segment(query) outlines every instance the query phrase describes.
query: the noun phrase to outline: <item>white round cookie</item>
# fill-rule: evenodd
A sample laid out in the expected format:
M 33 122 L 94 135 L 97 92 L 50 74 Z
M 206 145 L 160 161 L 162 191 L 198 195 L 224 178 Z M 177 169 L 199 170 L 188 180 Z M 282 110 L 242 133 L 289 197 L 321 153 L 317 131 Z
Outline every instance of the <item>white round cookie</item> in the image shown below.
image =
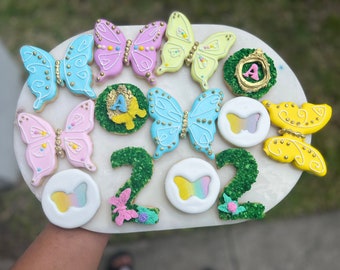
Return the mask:
M 96 183 L 89 174 L 77 169 L 69 169 L 57 173 L 50 178 L 44 188 L 41 201 L 43 210 L 50 222 L 58 226 L 65 228 L 76 228 L 84 225 L 90 221 L 97 211 L 101 203 L 100 193 Z
M 220 179 L 213 166 L 209 163 L 201 159 L 195 158 L 189 158 L 179 162 L 170 168 L 165 180 L 165 189 L 167 197 L 172 204 L 178 209 L 186 213 L 194 214 L 195 213 L 201 213 L 207 211 L 215 202 L 219 193 L 220 185 Z M 185 187 L 181 186 L 175 182 L 176 177 L 181 177 L 186 186 L 194 190 L 191 192 L 186 190 L 186 193 L 191 193 L 183 199 L 180 193 L 180 189 Z M 196 185 L 196 191 L 194 182 L 202 182 L 204 177 L 208 178 L 208 186 L 202 187 L 207 183 L 200 185 Z M 199 193 L 206 193 L 204 194 L 197 194 Z
M 218 128 L 222 136 L 228 141 L 234 145 L 240 147 L 250 147 L 261 143 L 266 137 L 270 128 L 270 119 L 269 114 L 263 105 L 258 101 L 248 97 L 237 97 L 227 101 L 222 107 L 218 119 Z

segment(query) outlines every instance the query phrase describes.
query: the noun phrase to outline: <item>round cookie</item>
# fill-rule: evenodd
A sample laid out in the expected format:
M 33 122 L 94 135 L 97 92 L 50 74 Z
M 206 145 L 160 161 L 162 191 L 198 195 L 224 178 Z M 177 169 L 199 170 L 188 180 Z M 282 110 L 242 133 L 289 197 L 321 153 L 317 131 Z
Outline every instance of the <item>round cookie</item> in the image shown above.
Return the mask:
M 120 124 L 124 133 L 109 132 L 95 119 L 94 128 L 90 135 L 93 143 L 93 152 L 91 159 L 98 169 L 94 172 L 85 170 L 97 184 L 101 196 L 100 205 L 95 215 L 85 224 L 81 226 L 89 230 L 108 233 L 124 233 L 233 224 L 239 220 L 220 219 L 218 206 L 225 203 L 222 192 L 235 182 L 234 176 L 235 170 L 232 166 L 215 167 L 218 154 L 230 148 L 230 144 L 221 136 L 217 126 L 211 146 L 215 159 L 211 159 L 206 155 L 197 151 L 190 142 L 190 138 L 180 141 L 177 148 L 158 159 L 154 159 L 150 178 L 145 186 L 135 185 L 130 182 L 134 166 L 124 165 L 123 161 L 134 156 L 141 148 L 151 157 L 157 148 L 151 136 L 151 128 L 154 120 L 145 116 L 145 123 L 138 129 L 128 133 L 125 124 Z M 204 212 L 191 214 L 178 210 L 169 200 L 164 189 L 166 176 L 172 166 L 189 158 L 198 158 L 210 164 L 215 170 L 221 181 L 219 192 L 214 204 Z M 303 172 L 288 164 L 283 164 L 268 158 L 259 144 L 247 149 L 256 161 L 258 172 L 255 182 L 251 183 L 249 190 L 237 198 L 227 195 L 240 206 L 247 202 L 264 205 L 265 213 L 279 203 L 291 190 Z M 279 66 L 276 84 L 265 97 L 275 104 L 287 99 L 299 105 L 307 101 L 300 84 L 294 74 L 281 57 L 264 42 L 250 34 L 237 28 L 223 25 L 201 25 L 191 25 L 196 40 L 205 40 L 214 32 L 232 32 L 237 38 L 227 57 L 244 48 L 260 48 L 273 59 L 274 63 Z M 183 110 L 192 108 L 195 101 L 202 92 L 198 83 L 192 79 L 189 68 L 184 67 L 173 73 L 168 73 L 158 77 L 156 87 L 162 89 L 171 95 Z M 73 108 L 86 99 L 86 97 L 72 95 L 67 91 L 59 91 L 58 99 L 46 106 L 39 116 L 55 127 L 63 127 L 69 113 Z M 40 186 L 31 186 L 32 171 L 25 159 L 27 145 L 22 141 L 19 128 L 15 126 L 14 133 L 15 151 L 20 170 L 28 186 L 36 197 L 41 201 L 44 188 L 52 180 L 47 178 Z M 107 78 L 105 84 L 94 82 L 92 88 L 98 97 L 111 85 L 132 85 L 139 88 L 145 98 L 150 87 L 148 82 L 136 76 L 130 68 L 124 68 L 116 78 Z M 135 211 L 142 213 L 136 218 L 132 218 L 130 223 L 125 220 L 120 227 L 115 221 L 119 214 L 124 214 L 124 204 L 114 214 L 113 204 L 109 202 L 113 198 L 128 197 L 130 191 L 131 206 Z M 223 82 L 223 62 L 222 58 L 215 72 L 209 79 L 209 87 L 222 91 L 224 95 L 222 103 L 234 98 Z M 18 112 L 35 113 L 32 106 L 35 99 L 25 83 L 18 101 Z M 56 46 L 50 53 L 56 59 L 61 59 L 76 36 Z M 120 26 L 120 30 L 128 37 L 136 37 L 142 26 Z M 59 159 L 55 174 L 73 168 L 72 164 L 66 159 Z M 102 114 L 108 118 L 106 100 L 98 98 L 96 104 L 102 102 Z M 277 128 L 271 127 L 266 138 L 276 136 Z M 93 74 L 99 74 L 98 66 L 93 63 L 90 67 Z M 113 169 L 111 161 L 112 153 L 121 153 L 114 155 L 114 161 L 119 165 Z M 118 97 L 116 107 L 122 109 L 122 99 Z M 136 171 L 143 173 L 150 170 L 142 167 Z M 121 150 L 126 148 L 133 149 L 128 153 Z M 197 129 L 193 134 L 205 134 Z M 305 141 L 310 143 L 310 136 L 307 134 Z M 95 31 L 91 30 L 84 33 L 93 35 Z M 68 193 L 73 192 L 75 187 L 71 190 L 63 190 Z M 193 123 L 192 128 L 201 128 Z M 151 213 L 147 209 L 156 210 Z M 221 203 L 218 197 L 222 197 Z
M 119 134 L 129 134 L 135 132 L 140 129 L 147 119 L 148 115 L 147 110 L 148 106 L 148 102 L 143 93 L 137 86 L 130 84 L 116 84 L 107 87 L 99 96 L 96 102 L 95 115 L 101 126 L 108 131 Z
M 255 49 L 243 48 L 236 52 L 225 61 L 223 69 L 224 73 L 224 80 L 234 94 L 238 96 L 244 96 L 256 99 L 259 99 L 269 91 L 276 82 L 277 72 L 273 60 L 261 49 Z
M 193 214 L 205 212 L 214 204 L 219 193 L 220 183 L 219 177 L 213 166 L 209 163 L 201 159 L 195 158 L 188 158 L 177 163 L 171 167 L 167 174 L 165 181 L 165 191 L 168 199 L 176 208 L 186 213 Z
M 100 193 L 96 183 L 91 176 L 77 169 L 71 169 L 59 172 L 52 176 L 47 183 L 44 188 L 41 201 L 43 210 L 50 222 L 58 226 L 65 228 L 76 228 L 85 225 L 96 213 L 101 203 Z
M 244 147 L 250 147 L 261 143 L 266 137 L 270 128 L 270 120 L 268 112 L 261 103 L 253 99 L 246 97 L 237 97 L 227 101 L 222 107 L 218 119 L 218 127 L 221 134 L 224 138 L 235 146 Z

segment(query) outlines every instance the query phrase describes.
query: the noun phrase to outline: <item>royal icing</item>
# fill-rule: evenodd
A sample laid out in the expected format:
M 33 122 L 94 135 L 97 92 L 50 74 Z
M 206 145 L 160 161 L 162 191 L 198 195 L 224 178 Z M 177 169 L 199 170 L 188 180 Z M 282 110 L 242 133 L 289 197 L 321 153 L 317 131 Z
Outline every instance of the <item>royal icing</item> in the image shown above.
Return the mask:
M 153 162 L 152 158 L 143 148 L 133 147 L 127 147 L 111 153 L 111 164 L 113 169 L 124 165 L 128 165 L 132 166 L 132 171 L 131 176 L 120 188 L 116 194 L 109 199 L 109 202 L 111 206 L 112 218 L 116 225 L 121 226 L 126 222 L 132 222 L 149 225 L 157 223 L 159 219 L 158 214 L 160 209 L 153 207 L 146 207 L 133 203 L 139 193 L 151 179 L 153 168 Z
M 90 171 L 95 171 L 96 167 L 92 162 L 90 158 L 93 150 L 92 141 L 88 134 L 91 132 L 94 126 L 94 103 L 91 99 L 81 103 L 72 110 L 67 119 L 64 130 L 58 129 L 54 131 L 51 125 L 43 119 L 32 114 L 21 112 L 17 117 L 17 122 L 20 129 L 23 142 L 27 144 L 26 153 L 26 159 L 33 172 L 31 184 L 34 186 L 39 186 L 43 178 L 53 173 L 57 165 L 57 156 L 62 157 L 66 154 L 67 158 L 72 165 L 76 167 L 83 167 Z
M 196 99 L 190 111 L 183 111 L 177 101 L 169 94 L 159 88 L 153 88 L 148 91 L 149 109 L 150 116 L 155 120 L 152 125 L 151 130 L 151 135 L 156 145 L 156 150 L 153 158 L 158 159 L 165 153 L 172 151 L 177 147 L 180 138 L 185 138 L 188 132 L 190 141 L 196 150 L 203 153 L 212 160 L 214 157 L 211 146 L 216 132 L 215 121 L 219 113 L 222 100 L 224 95 L 222 91 L 218 89 L 210 89 L 199 95 Z
M 194 214 L 195 213 L 201 213 L 206 211 L 212 207 L 216 200 L 219 192 L 220 184 L 220 180 L 213 166 L 201 159 L 195 158 L 190 158 L 181 161 L 172 166 L 166 175 L 165 184 L 165 190 L 167 197 L 173 206 L 186 213 Z
M 218 66 L 218 60 L 219 60 L 227 56 L 229 50 L 236 40 L 236 36 L 230 32 L 221 32 L 213 34 L 201 43 L 195 41 L 194 33 L 191 24 L 185 15 L 179 12 L 173 12 L 170 16 L 166 33 L 167 41 L 162 48 L 161 53 L 161 58 L 162 64 L 157 68 L 156 73 L 160 75 L 166 72 L 175 72 L 179 70 L 185 62 L 188 66 L 191 65 L 191 75 L 193 79 L 198 82 L 203 90 L 209 89 L 208 81 L 215 72 Z
M 243 48 L 235 53 L 227 59 L 224 65 L 224 77 L 226 84 L 230 86 L 232 91 L 235 95 L 248 97 L 258 99 L 267 93 L 276 82 L 277 72 L 273 60 L 262 51 L 262 49 L 253 49 Z
M 96 63 L 100 68 L 100 72 L 97 77 L 97 81 L 101 81 L 109 77 L 116 76 L 121 73 L 124 65 L 131 65 L 132 69 L 137 76 L 143 77 L 151 84 L 155 84 L 156 80 L 153 71 L 157 63 L 157 51 L 161 45 L 163 36 L 166 29 L 166 23 L 161 21 L 154 22 L 147 25 L 140 30 L 135 40 L 126 39 L 122 31 L 116 26 L 110 22 L 104 19 L 99 19 L 96 23 L 94 28 L 95 50 L 94 58 Z
M 245 97 L 237 97 L 227 101 L 222 107 L 218 119 L 218 128 L 222 136 L 233 145 L 241 147 L 250 147 L 261 143 L 267 136 L 270 126 L 270 118 L 268 113 L 264 106 L 259 102 L 251 98 Z
M 101 200 L 99 190 L 97 185 L 90 175 L 78 169 L 71 169 L 59 172 L 52 176 L 46 184 L 44 188 L 41 201 L 43 210 L 50 222 L 58 226 L 65 228 L 74 228 L 85 225 L 95 214 L 100 206 Z
M 92 99 L 96 98 L 96 94 L 91 87 L 92 79 L 92 72 L 90 67 L 88 64 L 92 61 L 93 55 L 93 45 L 94 43 L 92 35 L 81 35 L 73 40 L 67 49 L 64 60 L 54 60 L 53 56 L 47 52 L 39 48 L 26 45 L 20 48 L 20 52 L 23 63 L 26 69 L 29 73 L 27 84 L 31 91 L 36 97 L 33 107 L 34 111 L 41 111 L 46 103 L 52 101 L 57 95 L 57 86 L 66 87 L 73 93 L 77 95 L 84 95 Z
M 266 100 L 262 102 L 269 112 L 271 121 L 274 125 L 280 127 L 279 134 L 282 136 L 273 137 L 266 140 L 264 144 L 264 150 L 267 155 L 277 161 L 287 163 L 291 163 L 300 169 L 314 174 L 320 176 L 324 176 L 327 172 L 326 164 L 322 155 L 319 151 L 305 141 L 306 135 L 315 133 L 323 128 L 327 124 L 331 117 L 332 113 L 332 108 L 326 104 L 317 104 L 305 103 L 300 106 L 292 102 L 283 102 L 279 104 L 274 104 Z
M 100 125 L 108 131 L 121 134 L 129 134 L 137 131 L 146 121 L 148 116 L 147 111 L 148 103 L 146 98 L 140 89 L 134 85 L 130 84 L 115 84 L 107 87 L 99 96 L 96 103 L 95 114 L 97 120 L 99 121 Z

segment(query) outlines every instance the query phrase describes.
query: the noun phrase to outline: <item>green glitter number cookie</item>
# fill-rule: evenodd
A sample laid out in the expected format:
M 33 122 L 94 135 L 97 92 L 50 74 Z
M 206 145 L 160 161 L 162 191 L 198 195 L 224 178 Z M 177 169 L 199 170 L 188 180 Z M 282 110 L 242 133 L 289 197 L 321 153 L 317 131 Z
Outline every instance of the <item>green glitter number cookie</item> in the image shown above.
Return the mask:
M 223 195 L 219 199 L 220 204 L 218 205 L 219 215 L 220 219 L 225 220 L 248 219 L 259 219 L 264 217 L 264 207 L 262 204 L 249 202 L 239 204 L 238 200 L 243 194 L 251 189 L 251 185 L 255 182 L 258 174 L 258 167 L 255 159 L 250 152 L 240 148 L 230 148 L 216 155 L 216 163 L 218 170 L 228 164 L 233 165 L 236 169 L 236 175 L 229 184 L 224 189 Z
M 146 121 L 148 117 L 147 108 L 148 110 L 148 102 L 142 91 L 137 87 L 131 84 L 116 84 L 107 87 L 99 96 L 96 102 L 95 115 L 101 126 L 108 131 L 119 134 L 130 134 L 140 129 Z
M 127 147 L 112 153 L 111 158 L 111 162 L 113 169 L 125 165 L 130 165 L 133 167 L 131 176 L 119 190 L 116 195 L 110 198 L 112 214 L 112 220 L 120 227 L 125 221 L 145 224 L 154 224 L 158 222 L 159 218 L 158 216 L 159 210 L 158 208 L 150 208 L 144 207 L 134 204 L 134 201 L 139 193 L 150 180 L 153 172 L 153 163 L 152 158 L 143 148 L 131 147 Z

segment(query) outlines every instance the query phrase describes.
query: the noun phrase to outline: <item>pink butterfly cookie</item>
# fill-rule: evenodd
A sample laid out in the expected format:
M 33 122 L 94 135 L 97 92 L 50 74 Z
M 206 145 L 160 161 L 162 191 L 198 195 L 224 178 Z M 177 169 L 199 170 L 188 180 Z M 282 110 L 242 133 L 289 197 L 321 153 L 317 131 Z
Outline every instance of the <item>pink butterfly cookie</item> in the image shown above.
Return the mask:
M 97 81 L 101 81 L 108 77 L 113 77 L 119 74 L 122 70 L 124 65 L 130 65 L 136 75 L 143 77 L 151 84 L 155 83 L 154 69 L 157 63 L 157 51 L 160 47 L 162 42 L 162 38 L 166 29 L 166 23 L 161 21 L 157 21 L 144 26 L 139 32 L 135 40 L 126 39 L 121 30 L 116 26 L 110 22 L 104 19 L 98 19 L 95 25 L 94 32 L 95 47 L 94 60 L 101 70 L 97 77 Z
M 127 209 L 126 203 L 127 203 L 130 197 L 131 193 L 131 190 L 132 189 L 128 188 L 121 192 L 121 194 L 117 197 L 111 197 L 109 201 L 115 208 L 112 213 L 118 213 L 118 215 L 115 219 L 115 223 L 119 226 L 122 226 L 124 221 L 125 220 L 129 221 L 133 218 L 137 218 L 138 214 L 135 210 L 131 209 Z
M 34 187 L 40 185 L 42 178 L 51 174 L 57 167 L 57 156 L 62 157 L 66 155 L 69 162 L 75 167 L 83 167 L 90 171 L 95 171 L 96 167 L 92 162 L 90 158 L 93 150 L 92 146 L 92 142 L 88 134 L 91 132 L 94 126 L 94 103 L 91 99 L 81 103 L 71 111 L 67 119 L 64 130 L 58 129 L 55 131 L 49 123 L 43 119 L 32 114 L 26 113 L 20 113 L 17 118 L 17 122 L 20 129 L 23 142 L 27 144 L 26 153 L 26 161 L 33 171 L 33 175 L 31 183 Z

